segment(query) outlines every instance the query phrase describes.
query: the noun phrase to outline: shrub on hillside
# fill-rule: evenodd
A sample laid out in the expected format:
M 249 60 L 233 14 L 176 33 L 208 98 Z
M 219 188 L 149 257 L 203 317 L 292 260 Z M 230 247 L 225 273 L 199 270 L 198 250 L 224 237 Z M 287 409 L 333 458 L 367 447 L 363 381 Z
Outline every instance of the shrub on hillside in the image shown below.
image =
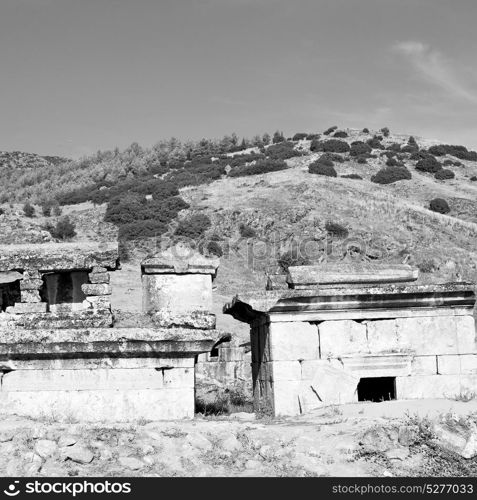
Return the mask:
M 448 154 L 456 157 L 462 160 L 477 161 L 477 152 L 473 151 L 468 151 L 465 146 L 443 144 L 439 145 L 431 146 L 428 150 L 428 152 L 436 156 L 442 156 Z
M 330 140 L 326 140 L 323 144 L 323 151 L 325 152 L 346 153 L 350 151 L 350 147 L 348 143 L 347 142 L 336 139 L 328 139 Z
M 386 164 L 389 167 L 401 167 L 405 165 L 400 161 L 393 157 L 388 157 Z
M 327 221 L 325 225 L 325 228 L 328 234 L 333 237 L 339 239 L 345 239 L 348 237 L 349 233 L 348 229 L 344 226 L 338 223 L 333 222 L 331 221 Z
M 297 141 L 305 139 L 307 139 L 308 135 L 307 133 L 295 133 L 293 137 L 292 138 L 293 141 Z
M 338 138 L 346 138 L 348 137 L 348 133 L 344 131 L 336 131 L 333 135 L 333 137 Z
M 4 215 L 5 213 L 5 212 L 4 208 L 0 207 L 0 215 Z
M 324 143 L 323 141 L 319 140 L 319 138 L 314 138 L 311 143 L 310 146 L 310 151 L 313 152 L 319 152 L 323 151 Z
M 236 167 L 232 169 L 229 173 L 229 177 L 237 177 L 255 175 L 270 172 L 283 170 L 288 168 L 288 166 L 284 160 L 274 159 L 265 159 L 257 161 L 254 165 L 245 165 Z
M 410 136 L 407 143 L 409 146 L 413 146 L 418 148 L 418 146 L 417 142 L 413 136 Z
M 341 176 L 343 178 L 354 179 L 361 180 L 363 179 L 360 175 L 356 174 L 346 174 Z
M 311 133 L 313 134 L 308 134 L 306 138 L 307 140 L 311 140 L 318 139 L 322 136 L 321 135 L 316 133 Z
M 333 126 L 324 131 L 324 135 L 329 135 L 339 128 L 337 126 Z
M 25 216 L 30 218 L 34 217 L 35 213 L 35 208 L 32 206 L 28 200 L 24 205 L 23 207 L 23 211 Z
M 386 148 L 390 151 L 392 151 L 397 153 L 401 152 L 401 145 L 398 143 L 393 143 Z
M 287 142 L 282 142 L 268 147 L 266 151 L 267 156 L 273 159 L 281 159 L 283 160 L 302 155 L 302 153 L 294 148 L 294 143 L 290 141 L 291 142 L 285 141 Z
M 381 143 L 377 136 L 374 136 L 366 141 L 367 144 L 373 149 L 384 149 L 384 147 Z
M 448 204 L 444 199 L 440 198 L 436 198 L 432 200 L 431 200 L 429 206 L 430 210 L 443 214 L 449 213 L 450 212 L 450 208 Z
M 357 159 L 357 163 L 360 164 L 367 164 L 367 158 L 364 156 L 359 156 Z
M 327 159 L 325 163 L 321 163 L 319 160 L 310 164 L 308 168 L 309 173 L 326 176 L 333 177 L 337 177 L 337 173 L 332 163 Z
M 241 223 L 239 227 L 239 231 L 241 236 L 245 238 L 251 238 L 256 236 L 256 232 L 253 228 L 246 224 Z
M 46 217 L 50 217 L 52 212 L 52 209 L 55 203 L 54 200 L 44 200 L 41 204 L 42 215 Z
M 412 178 L 411 172 L 405 167 L 386 167 L 378 171 L 375 175 L 371 177 L 371 181 L 375 183 L 382 184 L 390 184 L 402 180 L 408 180 Z
M 204 214 L 195 214 L 181 220 L 178 225 L 175 231 L 175 235 L 195 240 L 199 239 L 211 226 L 211 222 L 208 216 Z
M 221 244 L 217 241 L 208 241 L 206 247 L 206 253 L 211 256 L 222 257 L 223 253 L 223 250 Z
M 439 169 L 435 174 L 435 178 L 439 180 L 444 180 L 451 179 L 455 178 L 455 175 L 453 171 L 446 169 Z
M 136 221 L 132 223 L 124 224 L 119 227 L 119 233 L 118 237 L 120 241 L 133 240 L 147 238 L 158 237 L 164 234 L 168 231 L 168 224 L 167 224 L 158 220 L 147 219 L 149 220 Z
M 292 249 L 285 252 L 281 254 L 277 260 L 278 264 L 284 273 L 288 272 L 288 268 L 291 266 L 298 266 L 309 265 L 310 263 L 309 259 L 305 257 L 300 255 L 300 252 L 298 246 Z
M 381 128 L 380 132 L 382 133 L 384 137 L 389 137 L 390 133 L 390 131 L 388 127 L 384 127 L 382 128 Z
M 362 141 L 355 141 L 351 143 L 350 150 L 350 156 L 356 156 L 365 155 L 371 153 L 372 149 L 369 145 Z
M 426 158 L 419 160 L 416 164 L 415 169 L 421 171 L 431 173 L 435 173 L 441 169 L 442 167 L 441 165 L 434 156 L 430 155 L 429 154 Z
M 362 133 L 369 134 L 370 132 L 368 128 L 363 128 Z
M 477 176 L 472 176 L 470 179 L 471 182 L 473 182 L 477 181 Z
M 285 141 L 285 136 L 284 138 L 283 132 L 281 132 L 277 130 L 274 134 L 272 140 L 273 144 L 277 144 Z
M 56 225 L 48 224 L 45 227 L 46 230 L 50 232 L 51 236 L 56 239 L 65 240 L 71 239 L 76 235 L 75 226 L 67 215 L 57 221 Z

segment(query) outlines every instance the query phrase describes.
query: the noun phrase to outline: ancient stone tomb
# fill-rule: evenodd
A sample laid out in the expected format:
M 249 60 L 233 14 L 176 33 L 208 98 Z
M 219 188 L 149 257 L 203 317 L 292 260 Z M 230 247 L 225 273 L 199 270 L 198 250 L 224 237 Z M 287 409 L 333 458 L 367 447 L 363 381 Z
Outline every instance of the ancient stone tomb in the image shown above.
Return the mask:
M 345 265 L 338 265 L 331 270 L 318 266 L 290 267 L 286 281 L 275 278 L 270 279 L 266 292 L 237 296 L 223 310 L 251 326 L 253 384 L 256 410 L 270 411 L 275 415 L 297 415 L 327 404 L 421 398 L 451 398 L 477 391 L 477 350 L 475 321 L 473 315 L 475 300 L 474 287 L 467 283 L 420 285 L 408 283 L 417 279 L 417 272 L 407 267 L 347 269 Z
M 219 262 L 193 254 L 165 253 L 143 262 L 144 311 L 124 316 L 111 309 L 111 294 L 110 273 L 119 268 L 117 244 L 67 243 L 0 247 L 0 291 L 1 301 L 0 324 L 0 412 L 67 421 L 123 421 L 194 417 L 194 365 L 197 354 L 208 352 L 223 336 L 215 329 L 215 317 L 210 314 L 212 279 L 216 274 Z

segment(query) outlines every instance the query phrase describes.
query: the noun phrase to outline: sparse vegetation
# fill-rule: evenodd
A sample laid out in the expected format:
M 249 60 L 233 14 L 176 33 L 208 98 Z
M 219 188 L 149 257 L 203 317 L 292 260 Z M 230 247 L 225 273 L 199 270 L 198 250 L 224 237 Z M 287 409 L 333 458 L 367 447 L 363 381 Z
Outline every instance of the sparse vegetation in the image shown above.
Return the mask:
M 309 165 L 308 170 L 310 173 L 320 175 L 331 177 L 337 177 L 337 173 L 335 169 L 331 160 L 323 160 L 323 162 L 317 160 Z
M 256 236 L 256 232 L 253 228 L 246 224 L 240 224 L 239 229 L 240 235 L 245 238 L 252 238 Z
M 65 241 L 74 238 L 76 235 L 75 226 L 68 216 L 65 216 L 57 221 L 55 225 L 48 223 L 46 224 L 45 229 L 51 234 L 53 238 Z
M 430 210 L 442 214 L 446 214 L 450 212 L 450 208 L 446 200 L 445 200 L 441 198 L 436 198 L 432 200 L 431 199 L 429 206 Z
M 350 151 L 350 147 L 348 143 L 347 142 L 336 139 L 329 139 L 323 143 L 323 151 L 326 152 L 343 153 L 347 153 Z
M 477 161 L 477 152 L 473 151 L 468 151 L 467 147 L 454 145 L 440 144 L 442 145 L 431 146 L 428 150 L 429 153 L 435 156 L 439 156 L 448 155 L 454 156 L 462 160 Z
M 283 160 L 302 155 L 302 153 L 294 148 L 294 143 L 290 141 L 284 141 L 286 142 L 281 142 L 268 147 L 266 151 L 267 156 L 273 159 L 281 159 Z
M 336 129 L 337 131 L 338 126 L 333 126 L 324 131 L 324 135 L 329 135 L 335 131 Z
M 424 158 L 419 160 L 416 164 L 415 169 L 421 171 L 431 173 L 435 173 L 439 171 L 442 167 L 442 166 L 433 155 L 428 155 Z
M 455 178 L 455 174 L 451 170 L 445 169 L 442 168 L 435 173 L 434 177 L 439 180 L 446 180 Z
M 348 133 L 345 131 L 336 131 L 333 135 L 333 137 L 338 138 L 346 138 L 348 137 Z
M 361 141 L 355 141 L 351 143 L 350 150 L 350 156 L 357 156 L 366 155 L 370 153 L 371 153 L 372 149 L 369 145 Z
M 356 174 L 345 174 L 347 175 L 343 175 L 340 177 L 344 178 L 360 180 L 362 180 L 362 177 L 360 175 Z
M 284 160 L 276 159 L 265 159 L 263 160 L 259 160 L 253 165 L 245 165 L 233 168 L 228 175 L 231 177 L 237 177 L 254 175 L 287 169 L 289 167 Z
M 178 226 L 175 231 L 176 236 L 188 238 L 194 240 L 198 240 L 211 226 L 211 222 L 208 216 L 204 214 L 195 214 L 197 215 L 192 215 L 184 219 L 180 220 Z
M 31 218 L 35 216 L 35 208 L 32 206 L 28 200 L 23 206 L 23 211 L 25 216 Z
M 349 233 L 348 229 L 344 226 L 338 223 L 330 221 L 326 221 L 325 228 L 328 234 L 333 237 L 339 239 L 345 239 L 348 237 Z
M 402 180 L 408 180 L 412 178 L 411 172 L 407 168 L 402 166 L 396 167 L 386 167 L 377 172 L 377 174 L 371 177 L 371 181 L 375 183 L 382 184 L 390 184 Z

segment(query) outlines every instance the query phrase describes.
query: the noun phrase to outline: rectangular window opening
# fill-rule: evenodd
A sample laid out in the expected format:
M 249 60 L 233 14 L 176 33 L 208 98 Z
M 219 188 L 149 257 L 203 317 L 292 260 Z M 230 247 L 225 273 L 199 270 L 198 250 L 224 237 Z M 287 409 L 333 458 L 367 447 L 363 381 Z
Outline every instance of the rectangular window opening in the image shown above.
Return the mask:
M 396 385 L 395 377 L 371 377 L 369 378 L 361 378 L 358 387 L 358 401 L 379 402 L 392 400 L 396 400 Z

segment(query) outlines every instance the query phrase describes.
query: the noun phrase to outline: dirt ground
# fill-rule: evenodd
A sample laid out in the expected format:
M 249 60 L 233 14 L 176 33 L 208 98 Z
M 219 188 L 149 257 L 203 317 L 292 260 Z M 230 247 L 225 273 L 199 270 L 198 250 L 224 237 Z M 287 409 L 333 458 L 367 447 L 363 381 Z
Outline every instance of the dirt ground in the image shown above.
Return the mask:
M 365 476 L 477 475 L 477 458 L 467 459 L 440 449 L 424 425 L 442 416 L 476 421 L 477 401 L 421 400 L 365 403 L 325 407 L 307 415 L 293 418 L 255 418 L 254 414 L 245 413 L 213 418 L 197 416 L 194 420 L 149 422 L 137 422 L 126 424 L 61 424 L 51 421 L 35 421 L 12 416 L 2 418 L 0 425 L 0 475 L 5 476 L 237 476 L 264 476 L 268 477 L 291 476 Z M 390 438 L 394 429 L 396 438 Z

